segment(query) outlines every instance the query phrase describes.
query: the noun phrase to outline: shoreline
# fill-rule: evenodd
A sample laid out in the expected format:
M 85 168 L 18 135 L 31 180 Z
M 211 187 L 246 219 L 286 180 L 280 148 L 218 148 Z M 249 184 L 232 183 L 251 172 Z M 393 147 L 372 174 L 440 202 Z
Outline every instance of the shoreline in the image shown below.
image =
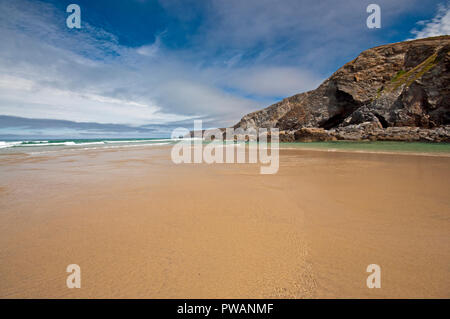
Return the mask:
M 450 156 L 450 143 L 444 142 L 419 142 L 397 141 L 339 141 L 293 142 L 279 142 L 279 149 L 293 149 L 317 151 L 342 152 L 351 152 L 389 154 L 422 155 L 427 156 Z M 157 138 L 153 139 L 128 139 L 124 140 L 92 139 L 87 139 L 47 140 L 43 144 L 40 140 L 32 141 L 37 144 L 31 144 L 29 140 L 23 145 L 16 145 L 0 148 L 0 155 L 14 154 L 16 153 L 32 154 L 68 150 L 78 150 L 115 149 L 152 146 L 158 146 L 167 145 L 172 146 L 181 140 L 166 138 Z M 233 145 L 248 145 L 249 142 L 242 142 Z M 203 141 L 202 146 L 211 142 Z M 4 143 L 22 143 L 20 142 L 1 142 Z M 39 153 L 39 149 L 44 150 Z M 266 145 L 270 145 L 269 141 Z
M 442 157 L 446 158 L 450 157 L 450 153 L 438 152 L 422 152 L 400 151 L 383 151 L 361 150 L 339 149 L 331 149 L 333 148 L 325 149 L 316 148 L 290 147 L 280 147 L 280 150 L 303 150 L 307 151 L 330 152 L 346 153 L 369 154 L 392 155 L 400 155 L 419 156 Z

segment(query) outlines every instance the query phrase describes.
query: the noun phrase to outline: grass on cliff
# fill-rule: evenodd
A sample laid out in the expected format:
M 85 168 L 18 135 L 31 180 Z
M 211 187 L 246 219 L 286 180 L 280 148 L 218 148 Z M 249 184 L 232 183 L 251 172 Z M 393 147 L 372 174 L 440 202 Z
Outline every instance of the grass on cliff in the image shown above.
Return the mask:
M 398 71 L 396 75 L 394 75 L 389 84 L 384 87 L 380 87 L 377 92 L 377 100 L 384 91 L 391 92 L 397 90 L 400 86 L 405 85 L 408 87 L 415 81 L 419 79 L 427 72 L 434 67 L 437 63 L 436 59 L 437 57 L 437 53 L 434 53 L 424 61 L 408 71 L 402 69 L 402 70 Z
M 401 70 L 399 71 L 398 71 L 396 75 L 391 79 L 391 83 L 394 83 L 396 81 L 398 81 L 396 80 L 407 72 L 405 70 Z
M 400 70 L 397 75 L 393 77 L 391 81 L 394 85 L 391 91 L 398 89 L 401 85 L 405 84 L 407 88 L 415 81 L 419 79 L 427 72 L 436 65 L 437 53 L 434 53 L 424 61 L 413 68 L 407 72 L 404 70 Z

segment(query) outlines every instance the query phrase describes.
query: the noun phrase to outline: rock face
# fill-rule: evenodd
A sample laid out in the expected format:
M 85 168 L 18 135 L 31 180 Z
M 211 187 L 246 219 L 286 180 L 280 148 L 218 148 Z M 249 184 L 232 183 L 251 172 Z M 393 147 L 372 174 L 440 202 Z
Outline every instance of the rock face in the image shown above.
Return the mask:
M 380 46 L 364 51 L 355 59 L 342 67 L 316 89 L 287 98 L 262 110 L 245 115 L 234 127 L 251 128 L 280 128 L 282 140 L 302 140 L 309 141 L 320 140 L 337 139 L 407 140 L 448 141 L 447 133 L 450 121 L 450 36 L 441 36 Z
M 397 141 L 420 142 L 450 142 L 450 126 L 439 127 L 431 129 L 427 129 L 416 127 L 393 127 L 383 128 L 377 127 L 371 122 L 365 122 L 365 123 L 328 130 L 321 128 L 302 128 L 292 132 L 280 131 L 280 141 L 285 142 L 289 142 L 298 141 L 302 142 L 325 141 L 349 140 L 358 141 Z

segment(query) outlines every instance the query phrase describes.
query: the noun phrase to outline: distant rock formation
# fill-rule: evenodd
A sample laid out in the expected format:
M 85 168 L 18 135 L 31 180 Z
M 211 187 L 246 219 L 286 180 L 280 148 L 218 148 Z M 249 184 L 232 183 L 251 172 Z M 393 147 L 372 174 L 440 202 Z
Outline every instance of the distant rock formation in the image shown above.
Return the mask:
M 379 46 L 362 52 L 357 58 L 342 67 L 320 85 L 317 89 L 287 98 L 262 110 L 245 115 L 234 127 L 249 128 L 278 128 L 280 132 L 280 139 L 286 141 L 355 140 L 392 140 L 450 142 L 450 36 L 441 36 Z

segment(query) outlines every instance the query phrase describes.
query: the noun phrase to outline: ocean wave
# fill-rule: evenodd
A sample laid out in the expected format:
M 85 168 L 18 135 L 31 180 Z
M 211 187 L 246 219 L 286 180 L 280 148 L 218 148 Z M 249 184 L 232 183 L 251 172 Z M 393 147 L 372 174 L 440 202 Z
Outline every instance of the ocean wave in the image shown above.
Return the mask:
M 46 146 L 58 146 L 65 145 L 67 146 L 78 145 L 74 142 L 68 141 L 70 142 L 62 142 L 44 143 L 23 143 L 15 146 L 25 147 L 29 147 Z
M 79 146 L 94 145 L 117 144 L 136 144 L 140 145 L 145 144 L 156 144 L 159 142 L 170 142 L 174 140 L 170 139 L 158 139 L 138 140 L 140 139 L 132 140 L 95 140 L 91 141 L 87 140 L 58 140 L 50 141 L 46 140 L 32 141 L 27 140 L 21 141 L 0 141 L 0 149 L 4 148 L 19 147 L 39 147 L 48 146 L 46 147 L 55 146 Z
M 17 142 L 8 142 L 0 141 L 0 148 L 5 148 L 12 147 L 16 145 L 18 145 L 22 143 L 21 141 Z
M 70 141 L 66 142 L 56 142 L 52 143 L 48 141 L 0 141 L 0 148 L 19 147 L 26 147 L 45 146 L 49 146 L 56 145 L 54 146 L 61 145 L 75 145 L 75 143 Z
M 59 150 L 47 151 L 43 151 L 31 152 L 28 154 L 33 155 L 37 155 L 51 153 L 59 152 L 64 151 L 64 152 L 69 151 L 90 150 L 114 149 L 124 148 L 139 147 L 167 145 L 172 143 L 167 142 L 165 143 L 160 143 L 144 144 L 124 145 L 109 146 L 97 147 L 74 148 L 70 149 Z

